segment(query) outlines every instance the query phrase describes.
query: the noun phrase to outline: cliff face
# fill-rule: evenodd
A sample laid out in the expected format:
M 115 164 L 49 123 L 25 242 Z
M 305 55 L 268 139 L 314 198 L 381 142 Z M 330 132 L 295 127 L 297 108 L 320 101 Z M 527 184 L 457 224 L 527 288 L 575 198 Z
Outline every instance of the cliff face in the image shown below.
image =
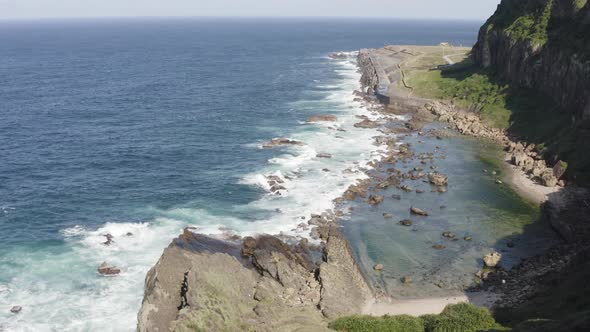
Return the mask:
M 484 68 L 491 68 L 507 80 L 519 86 L 538 90 L 554 99 L 561 107 L 563 111 L 571 112 L 575 120 L 590 120 L 590 3 L 586 0 L 502 0 L 495 13 L 480 29 L 478 41 L 473 50 L 475 62 Z
M 327 325 L 329 320 L 340 316 L 361 313 L 363 305 L 372 297 L 372 292 L 357 266 L 347 243 L 335 225 L 321 225 L 318 230 L 324 243 L 320 246 L 309 245 L 305 240 L 288 244 L 277 237 L 264 235 L 253 238 L 219 240 L 186 230 L 166 249 L 157 264 L 148 272 L 145 282 L 145 293 L 141 309 L 138 315 L 138 331 L 312 331 L 329 331 Z

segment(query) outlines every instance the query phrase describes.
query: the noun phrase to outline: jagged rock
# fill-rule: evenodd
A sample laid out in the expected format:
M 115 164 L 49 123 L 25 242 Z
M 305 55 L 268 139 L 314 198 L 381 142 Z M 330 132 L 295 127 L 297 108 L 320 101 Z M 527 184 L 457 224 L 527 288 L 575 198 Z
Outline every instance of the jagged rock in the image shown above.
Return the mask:
M 383 202 L 384 201 L 384 197 L 383 196 L 375 195 L 371 195 L 368 200 L 368 203 L 372 205 L 377 205 Z
M 114 243 L 114 236 L 112 234 L 108 233 L 104 235 L 106 239 L 106 241 L 102 243 L 103 245 L 108 246 L 109 246 Z
M 271 148 L 279 146 L 286 146 L 293 145 L 298 146 L 305 145 L 305 143 L 287 138 L 275 138 L 270 141 L 270 142 L 263 145 L 263 148 Z
M 502 257 L 501 253 L 497 252 L 493 252 L 493 253 L 486 254 L 483 259 L 486 266 L 489 267 L 496 267 L 499 263 Z
M 564 162 L 560 160 L 554 165 L 553 169 L 553 174 L 555 178 L 559 180 L 564 174 L 566 172 L 567 168 L 567 163 Z
M 364 120 L 358 123 L 354 124 L 354 127 L 359 128 L 363 128 L 368 129 L 375 128 L 379 126 L 377 122 L 369 120 L 370 119 L 364 119 Z
M 411 213 L 416 215 L 423 216 L 428 216 L 428 213 L 425 211 L 421 209 L 415 207 L 411 207 L 410 209 Z
M 10 310 L 11 313 L 17 314 L 21 312 L 22 311 L 22 307 L 20 306 L 13 306 Z
M 443 186 L 448 184 L 448 177 L 436 172 L 431 172 L 433 173 L 429 173 L 428 176 L 430 183 L 437 186 Z
M 315 115 L 317 116 L 312 116 L 307 119 L 308 124 L 309 123 L 318 122 L 333 122 L 337 121 L 337 117 L 333 115 Z
M 256 239 L 250 236 L 244 237 L 242 250 L 241 252 L 242 256 L 248 257 L 253 255 L 256 248 Z
M 553 175 L 553 171 L 551 169 L 547 169 L 541 176 L 541 179 L 544 186 L 549 187 L 554 187 L 557 185 L 558 179 Z
M 107 276 L 118 275 L 121 271 L 120 269 L 107 263 L 108 262 L 103 262 L 99 267 L 97 270 L 99 274 Z
M 323 259 L 320 251 L 312 254 L 312 249 L 305 240 L 294 244 L 287 244 L 274 236 L 263 235 L 256 237 L 256 248 L 252 256 L 246 258 L 241 255 L 241 246 L 187 231 L 166 248 L 158 263 L 147 273 L 144 299 L 138 317 L 138 331 L 186 331 L 198 329 L 210 331 L 239 331 L 243 330 L 274 331 L 286 329 L 293 331 L 328 331 L 327 324 L 332 317 L 360 313 L 364 304 L 371 296 L 371 292 L 354 262 L 350 248 L 336 227 L 320 225 L 322 237 L 326 239 Z

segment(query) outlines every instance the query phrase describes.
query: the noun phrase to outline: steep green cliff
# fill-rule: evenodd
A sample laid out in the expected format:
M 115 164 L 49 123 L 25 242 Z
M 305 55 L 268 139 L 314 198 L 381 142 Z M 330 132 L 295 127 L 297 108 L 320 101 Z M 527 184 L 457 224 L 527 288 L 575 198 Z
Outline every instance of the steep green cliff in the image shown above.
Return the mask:
M 586 0 L 502 0 L 496 11 L 480 29 L 478 41 L 473 50 L 473 54 L 476 64 L 495 76 L 517 88 L 529 89 L 548 97 L 554 101 L 557 107 L 548 106 L 523 120 L 517 112 L 513 112 L 512 126 L 513 134 L 520 135 L 544 131 L 545 123 L 559 123 L 558 128 L 543 132 L 542 139 L 538 137 L 523 137 L 526 139 L 546 147 L 549 161 L 566 160 L 571 166 L 566 177 L 580 184 L 590 184 L 590 157 L 587 152 L 587 148 L 590 143 L 590 2 Z
M 474 48 L 474 56 L 477 63 L 481 66 L 495 70 L 504 78 L 523 87 L 536 89 L 550 96 L 560 104 L 562 110 L 573 113 L 575 120 L 590 119 L 590 3 L 586 0 L 503 0 L 494 14 L 481 28 L 478 41 Z

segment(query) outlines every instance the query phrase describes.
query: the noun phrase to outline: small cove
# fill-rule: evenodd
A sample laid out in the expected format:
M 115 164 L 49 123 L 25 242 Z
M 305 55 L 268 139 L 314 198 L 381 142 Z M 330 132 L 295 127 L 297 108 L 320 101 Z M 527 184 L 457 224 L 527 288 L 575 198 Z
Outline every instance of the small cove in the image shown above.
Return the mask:
M 424 178 L 415 180 L 405 179 L 400 185 L 407 185 L 412 191 L 408 192 L 392 186 L 384 190 L 375 191 L 373 183 L 370 193 L 384 196 L 386 201 L 376 206 L 368 205 L 365 199 L 358 199 L 350 204 L 354 211 L 343 224 L 344 231 L 368 278 L 377 288 L 396 298 L 416 298 L 459 294 L 476 281 L 475 273 L 483 267 L 482 256 L 496 249 L 503 254 L 502 266 L 509 269 L 523 258 L 539 253 L 559 240 L 549 226 L 541 221 L 539 207 L 516 194 L 506 182 L 498 185 L 496 178 L 504 181 L 508 166 L 501 161 L 503 152 L 496 145 L 465 137 L 453 137 L 438 139 L 431 135 L 420 136 L 415 132 L 399 139 L 403 142 L 409 143 L 416 156 L 431 152 L 435 153 L 431 163 L 422 164 L 418 157 L 382 167 L 374 172 L 373 177 L 387 177 L 387 169 L 394 167 L 406 173 L 416 167 L 424 168 L 423 173 L 432 172 L 431 166 L 449 178 L 448 191 L 444 193 L 433 191 L 434 187 Z M 411 205 L 429 212 L 427 217 L 411 215 L 410 210 Z M 432 123 L 423 128 L 424 132 L 441 127 L 441 123 Z M 414 223 L 409 227 L 400 225 L 399 220 L 410 219 Z M 384 264 L 384 270 L 380 272 L 373 271 L 373 266 L 378 263 Z M 406 276 L 412 277 L 412 284 L 404 285 L 400 279 Z M 455 239 L 444 238 L 442 232 L 453 232 Z M 446 247 L 441 250 L 434 249 L 434 244 Z M 391 214 L 394 218 L 384 218 L 384 213 Z M 424 193 L 416 193 L 415 189 L 422 189 Z M 399 194 L 399 200 L 391 197 Z M 469 242 L 463 237 L 472 237 Z

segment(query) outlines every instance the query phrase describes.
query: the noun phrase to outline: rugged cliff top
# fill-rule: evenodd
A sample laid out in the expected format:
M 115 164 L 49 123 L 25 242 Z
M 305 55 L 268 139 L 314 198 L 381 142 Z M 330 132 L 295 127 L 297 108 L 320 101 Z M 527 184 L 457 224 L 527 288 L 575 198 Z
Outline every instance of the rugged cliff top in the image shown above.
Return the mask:
M 324 245 L 311 245 L 305 240 L 297 241 L 291 238 L 280 239 L 274 236 L 264 235 L 243 238 L 217 239 L 186 230 L 166 249 L 158 262 L 149 272 L 146 279 L 144 300 L 138 318 L 138 331 L 184 331 L 205 330 L 209 331 L 242 330 L 270 331 L 327 330 L 328 319 L 361 312 L 363 306 L 372 296 L 372 292 L 357 267 L 347 243 L 335 225 L 326 224 L 318 227 Z

